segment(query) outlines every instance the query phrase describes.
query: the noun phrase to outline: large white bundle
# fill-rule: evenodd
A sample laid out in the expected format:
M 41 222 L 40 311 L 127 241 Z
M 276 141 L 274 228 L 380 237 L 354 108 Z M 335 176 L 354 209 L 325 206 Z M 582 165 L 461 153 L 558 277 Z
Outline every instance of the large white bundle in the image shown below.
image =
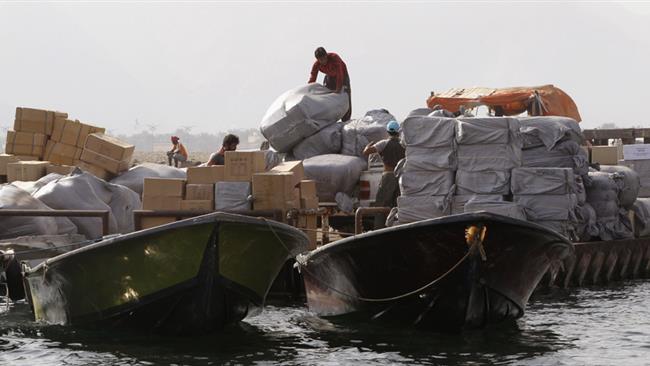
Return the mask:
M 500 171 L 509 170 L 521 166 L 521 149 L 513 145 L 507 144 L 478 144 L 474 145 L 459 145 L 457 149 L 458 168 L 467 171 L 487 171 L 496 170 Z
M 635 221 L 634 229 L 636 237 L 645 237 L 650 236 L 650 198 L 640 198 L 636 200 L 633 206 Z
M 628 167 L 615 165 L 617 166 L 600 165 L 601 172 L 612 173 L 616 173 L 622 176 L 622 185 L 618 195 L 621 206 L 628 210 L 633 208 L 632 207 L 637 198 L 641 184 L 639 176 L 635 171 Z
M 389 122 L 396 118 L 386 110 L 381 109 L 379 110 L 371 110 L 361 119 L 348 121 L 343 127 L 341 134 L 341 154 L 353 156 L 363 156 L 363 150 L 368 143 L 372 142 L 376 142 L 389 137 L 386 127 Z
M 346 93 L 335 93 L 317 82 L 289 90 L 276 99 L 267 111 L 261 122 L 261 132 L 278 152 L 288 152 L 297 144 L 305 138 L 311 136 L 325 127 L 334 123 L 346 114 L 349 108 L 349 101 Z
M 119 176 L 111 180 L 110 183 L 116 184 L 124 186 L 141 195 L 143 190 L 144 178 L 177 178 L 186 179 L 186 173 L 184 170 L 166 165 L 150 163 L 144 163 L 133 167 Z
M 456 177 L 455 181 L 457 188 L 456 193 L 459 195 L 483 194 L 492 195 L 508 195 L 510 192 L 510 171 L 482 171 L 476 172 L 472 171 L 458 170 L 456 173 Z
M 522 150 L 522 165 L 525 167 L 549 167 L 572 168 L 575 174 L 580 176 L 587 175 L 589 168 L 589 160 L 587 152 L 580 147 L 575 141 L 568 140 L 557 143 L 550 151 L 545 146 Z
M 577 206 L 577 196 L 574 194 L 565 194 L 561 195 L 515 195 L 513 200 L 523 208 L 527 218 L 532 221 L 539 221 L 556 220 L 554 221 L 567 220 L 572 222 L 576 221 L 575 211 Z
M 244 211 L 251 210 L 251 182 L 217 182 L 215 185 L 215 210 L 220 211 Z
M 458 167 L 456 153 L 452 147 L 424 148 L 422 147 L 406 147 L 406 159 L 404 160 L 403 167 L 404 170 L 426 170 L 431 171 L 454 170 Z
M 501 195 L 483 195 L 469 194 L 467 195 L 454 195 L 451 200 L 451 214 L 459 214 L 465 212 L 464 208 L 466 203 L 473 199 L 481 201 L 489 201 L 493 202 L 498 201 L 504 201 L 504 197 Z
M 568 168 L 518 168 L 512 170 L 511 183 L 511 189 L 513 194 L 518 195 L 529 195 L 550 194 L 555 195 L 560 194 L 577 193 L 576 184 L 576 180 L 572 169 Z
M 402 195 L 448 195 L 452 190 L 454 183 L 455 172 L 451 171 L 426 171 L 408 170 L 401 173 L 399 177 L 399 181 L 400 191 Z
M 576 121 L 568 117 L 548 116 L 536 116 L 534 117 L 523 117 L 519 118 L 520 124 L 520 129 L 523 140 L 523 149 L 545 146 L 547 150 L 553 149 L 558 142 L 562 141 L 571 140 L 581 145 L 584 140 L 580 126 Z
M 623 177 L 620 173 L 590 172 L 589 176 L 591 183 L 587 190 L 587 201 L 594 209 L 596 213 L 597 219 L 596 225 L 598 229 L 598 235 L 601 240 L 606 240 L 623 239 L 633 237 L 632 227 L 626 210 L 620 206 L 619 197 L 619 193 L 623 185 Z
M 404 121 L 401 126 L 404 143 L 407 147 L 434 148 L 453 148 L 455 144 L 455 139 L 457 120 L 452 118 L 425 116 L 420 116 L 416 115 L 407 117 Z
M 56 173 L 51 173 L 43 177 L 42 177 L 36 181 L 15 181 L 10 184 L 26 191 L 30 194 L 32 194 L 45 185 L 50 182 L 54 180 L 60 179 L 63 175 Z
M 408 196 L 402 195 L 397 198 L 398 215 L 397 215 L 399 223 L 402 224 L 424 220 L 448 215 L 450 211 L 449 197 L 445 196 Z
M 95 210 L 109 210 L 109 233 L 126 233 L 134 230 L 133 219 L 133 210 L 141 209 L 141 202 L 138 194 L 126 187 L 106 182 L 88 173 L 70 175 L 49 183 L 32 195 L 54 209 Z M 89 238 L 98 238 L 102 236 L 102 228 L 101 219 L 95 218 L 71 217 L 70 220 L 77 226 L 78 232 Z
M 510 144 L 520 149 L 522 144 L 519 129 L 520 127 L 518 119 L 507 117 L 462 117 L 458 119 L 458 124 L 456 136 L 456 140 L 459 145 L 494 144 Z
M 317 189 L 317 194 L 320 201 L 326 201 L 333 202 L 337 193 L 342 192 L 347 194 L 353 196 L 361 174 L 367 168 L 367 164 L 366 160 L 359 157 L 334 154 L 328 154 L 312 157 L 303 161 L 305 177 L 316 181 Z
M 77 232 L 76 226 L 67 218 L 63 217 L 27 217 L 15 216 L 13 217 L 4 217 L 0 218 L 0 239 L 4 239 L 30 235 L 44 235 L 73 234 Z M 52 209 L 36 198 L 32 197 L 28 192 L 12 185 L 0 185 L 0 210 L 5 209 L 29 209 L 50 210 Z
M 336 123 L 327 127 L 326 127 L 315 134 L 306 138 L 296 145 L 292 150 L 292 156 L 300 161 L 314 156 L 328 154 L 335 154 L 341 151 L 342 134 L 341 130 L 344 124 L 340 123 Z
M 479 196 L 476 196 L 469 200 L 464 206 L 464 212 L 473 212 L 484 211 L 509 217 L 521 220 L 526 220 L 526 216 L 521 206 L 514 202 L 503 201 L 502 199 L 492 200 L 488 200 Z

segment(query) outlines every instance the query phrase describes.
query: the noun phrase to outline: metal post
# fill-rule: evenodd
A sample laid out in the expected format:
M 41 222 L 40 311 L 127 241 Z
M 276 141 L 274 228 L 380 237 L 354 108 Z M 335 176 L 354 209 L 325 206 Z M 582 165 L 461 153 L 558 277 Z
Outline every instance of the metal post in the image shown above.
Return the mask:
M 355 215 L 355 234 L 359 234 L 363 232 L 363 216 L 371 214 L 387 214 L 391 211 L 391 207 L 361 207 L 356 210 Z

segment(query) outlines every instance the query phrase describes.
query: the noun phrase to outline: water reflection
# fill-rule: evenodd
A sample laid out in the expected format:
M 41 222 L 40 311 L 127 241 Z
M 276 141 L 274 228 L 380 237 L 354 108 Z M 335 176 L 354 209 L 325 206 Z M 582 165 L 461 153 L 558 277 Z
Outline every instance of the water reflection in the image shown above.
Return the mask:
M 452 334 L 444 334 L 343 321 L 333 322 L 313 316 L 300 304 L 291 304 L 287 307 L 270 306 L 259 316 L 229 327 L 219 334 L 192 338 L 166 337 L 139 333 L 76 329 L 68 327 L 40 325 L 31 321 L 28 307 L 24 304 L 15 305 L 8 313 L 0 314 L 0 359 L 3 363 L 31 365 L 38 363 L 51 365 L 65 363 L 114 365 L 131 364 L 190 364 L 195 365 L 269 363 L 288 365 L 307 364 L 490 364 L 610 364 L 614 363 L 643 364 L 650 353 L 650 312 L 645 304 L 650 300 L 650 283 L 636 281 L 617 286 L 565 291 L 555 290 L 551 292 L 535 294 L 523 319 L 483 330 Z

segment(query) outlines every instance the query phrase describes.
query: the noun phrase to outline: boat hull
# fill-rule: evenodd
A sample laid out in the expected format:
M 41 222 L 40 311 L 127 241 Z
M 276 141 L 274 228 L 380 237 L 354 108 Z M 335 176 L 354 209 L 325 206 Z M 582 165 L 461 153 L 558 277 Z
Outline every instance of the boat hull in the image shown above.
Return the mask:
M 186 220 L 106 240 L 50 259 L 26 273 L 25 280 L 36 321 L 81 326 L 110 326 L 145 329 L 165 333 L 207 333 L 255 313 L 263 304 L 271 284 L 287 259 L 306 249 L 308 240 L 304 234 L 289 226 L 261 219 L 220 213 L 216 213 Z
M 571 243 L 561 235 L 537 225 L 489 213 L 472 213 L 439 218 L 381 230 L 350 238 L 322 247 L 299 259 L 310 310 L 322 316 L 333 317 L 347 317 L 415 326 L 420 328 L 451 331 L 476 327 L 521 317 L 531 294 L 551 263 L 563 258 L 573 251 Z M 485 254 L 484 260 L 478 247 L 470 251 L 465 238 L 465 229 L 472 225 L 485 226 L 487 231 L 482 244 Z

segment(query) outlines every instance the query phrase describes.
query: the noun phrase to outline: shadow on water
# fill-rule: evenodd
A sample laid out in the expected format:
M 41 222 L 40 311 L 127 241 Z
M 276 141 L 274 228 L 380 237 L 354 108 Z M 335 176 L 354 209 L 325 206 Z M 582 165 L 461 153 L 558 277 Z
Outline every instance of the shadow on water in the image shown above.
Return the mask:
M 459 334 L 445 334 L 398 328 L 387 328 L 378 324 L 332 321 L 319 318 L 309 313 L 302 304 L 293 303 L 283 307 L 268 307 L 262 315 L 228 327 L 218 334 L 192 337 L 173 337 L 130 332 L 90 330 L 33 323 L 26 304 L 16 304 L 10 312 L 0 316 L 0 351 L 4 351 L 0 358 L 15 364 L 34 364 L 23 360 L 38 358 L 41 364 L 71 363 L 113 365 L 134 364 L 190 364 L 195 365 L 268 363 L 288 365 L 303 364 L 477 364 L 497 364 L 516 363 L 572 346 L 547 327 L 521 327 L 519 323 L 501 324 L 484 330 L 463 332 Z

